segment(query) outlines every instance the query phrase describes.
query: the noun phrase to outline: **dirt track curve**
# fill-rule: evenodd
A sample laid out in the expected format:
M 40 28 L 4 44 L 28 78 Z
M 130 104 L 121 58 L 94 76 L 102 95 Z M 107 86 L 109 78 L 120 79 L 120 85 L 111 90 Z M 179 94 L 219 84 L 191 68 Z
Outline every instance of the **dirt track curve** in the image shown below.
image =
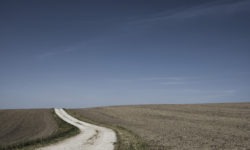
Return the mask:
M 66 113 L 63 109 L 59 109 L 55 108 L 55 111 L 58 116 L 65 121 L 75 126 L 80 129 L 80 134 L 77 135 L 57 143 L 41 148 L 38 149 L 41 150 L 56 150 L 54 149 L 63 150 L 113 150 L 114 148 L 114 144 L 116 141 L 116 135 L 114 131 L 110 129 L 103 127 L 98 126 L 81 121 L 73 117 Z

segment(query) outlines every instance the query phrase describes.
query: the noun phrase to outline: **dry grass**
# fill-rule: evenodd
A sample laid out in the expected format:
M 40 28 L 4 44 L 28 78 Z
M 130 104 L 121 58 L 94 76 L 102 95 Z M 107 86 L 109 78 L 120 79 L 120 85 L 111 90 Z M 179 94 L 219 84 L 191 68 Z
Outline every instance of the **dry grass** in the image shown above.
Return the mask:
M 192 105 L 152 105 L 130 106 L 103 107 L 97 108 L 79 109 L 69 110 L 71 113 L 93 121 L 115 127 L 120 127 L 132 132 L 136 135 L 139 135 L 148 145 L 148 149 L 224 149 L 250 149 L 250 103 L 239 103 L 237 104 L 214 104 Z M 133 143 L 133 139 L 129 141 Z M 145 147 L 140 149 L 146 149 Z
M 95 120 L 90 117 L 91 116 L 85 117 L 85 115 L 80 112 L 75 110 L 67 110 L 68 113 L 77 118 L 80 120 L 94 124 L 107 127 L 113 129 L 116 133 L 117 138 L 117 142 L 115 144 L 115 150 L 135 150 L 144 149 L 147 145 L 140 137 L 131 131 L 127 129 L 122 127 L 115 124 L 109 124 L 104 121 L 104 122 L 97 120 L 93 121 Z
M 30 109 L 28 110 L 0 110 L 0 149 L 33 149 L 35 145 L 35 147 L 57 141 L 57 140 L 67 136 L 66 134 L 72 135 L 77 133 L 77 129 L 66 123 L 58 118 L 55 114 L 52 109 Z

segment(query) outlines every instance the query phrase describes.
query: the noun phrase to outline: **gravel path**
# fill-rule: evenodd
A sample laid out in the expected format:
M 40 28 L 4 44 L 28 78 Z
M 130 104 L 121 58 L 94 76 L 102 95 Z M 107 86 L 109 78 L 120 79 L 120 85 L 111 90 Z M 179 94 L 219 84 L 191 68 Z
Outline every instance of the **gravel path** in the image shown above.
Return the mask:
M 55 111 L 58 116 L 65 121 L 75 126 L 80 129 L 80 134 L 77 135 L 57 143 L 41 148 L 38 149 L 41 150 L 113 150 L 114 148 L 114 144 L 116 141 L 116 135 L 114 131 L 110 129 L 98 126 L 81 121 L 73 117 L 68 114 L 62 109 L 56 109 L 55 107 Z

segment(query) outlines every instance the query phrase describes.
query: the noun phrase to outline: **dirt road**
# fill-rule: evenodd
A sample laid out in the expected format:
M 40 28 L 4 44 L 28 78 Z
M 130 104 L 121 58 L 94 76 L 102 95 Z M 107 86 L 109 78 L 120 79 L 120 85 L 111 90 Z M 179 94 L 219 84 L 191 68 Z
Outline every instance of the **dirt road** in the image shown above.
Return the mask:
M 55 109 L 56 114 L 62 119 L 67 122 L 79 128 L 81 133 L 77 135 L 68 139 L 62 141 L 42 148 L 39 148 L 39 150 L 56 150 L 54 149 L 61 150 L 113 150 L 114 148 L 114 144 L 116 141 L 116 135 L 114 131 L 110 129 L 98 126 L 81 121 L 73 117 L 68 114 L 62 109 Z

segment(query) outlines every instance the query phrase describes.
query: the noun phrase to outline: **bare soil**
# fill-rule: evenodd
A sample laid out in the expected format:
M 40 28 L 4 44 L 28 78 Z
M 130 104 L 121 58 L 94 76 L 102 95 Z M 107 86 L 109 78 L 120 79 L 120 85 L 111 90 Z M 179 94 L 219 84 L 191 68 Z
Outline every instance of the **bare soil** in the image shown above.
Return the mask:
M 65 138 L 74 134 L 77 134 L 78 129 L 70 125 L 61 120 L 57 117 L 52 109 L 26 109 L 20 110 L 14 109 L 12 110 L 0 110 L 0 149 L 33 149 L 36 147 L 60 140 L 65 137 Z
M 58 127 L 57 126 L 56 122 L 53 118 L 51 111 L 51 110 L 0 110 L 0 145 L 6 145 L 11 144 L 25 140 L 29 140 L 43 137 L 51 135 L 52 133 L 56 131 Z
M 159 149 L 157 150 L 166 149 L 250 149 L 250 103 L 227 103 L 223 104 L 176 105 L 149 105 L 127 106 L 101 107 L 96 108 L 74 109 L 68 110 L 71 114 L 75 114 L 84 118 L 113 127 L 118 126 L 132 132 L 142 138 L 148 145 L 146 149 Z

